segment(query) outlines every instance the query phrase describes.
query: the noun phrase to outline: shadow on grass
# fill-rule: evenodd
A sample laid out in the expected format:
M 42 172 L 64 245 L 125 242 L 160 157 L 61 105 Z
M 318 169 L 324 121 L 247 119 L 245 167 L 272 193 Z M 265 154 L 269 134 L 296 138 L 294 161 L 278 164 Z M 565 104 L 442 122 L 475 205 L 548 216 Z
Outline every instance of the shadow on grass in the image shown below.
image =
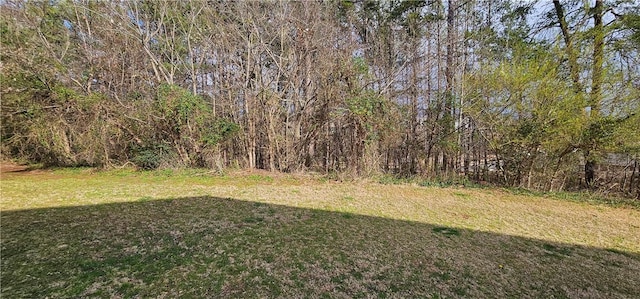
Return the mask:
M 140 202 L 3 212 L 1 216 L 2 298 L 85 297 L 243 297 L 419 297 L 423 298 L 458 297 L 558 297 L 591 297 L 634 298 L 640 294 L 640 254 L 556 243 L 519 237 L 382 218 L 209 197 L 159 200 L 141 198 Z

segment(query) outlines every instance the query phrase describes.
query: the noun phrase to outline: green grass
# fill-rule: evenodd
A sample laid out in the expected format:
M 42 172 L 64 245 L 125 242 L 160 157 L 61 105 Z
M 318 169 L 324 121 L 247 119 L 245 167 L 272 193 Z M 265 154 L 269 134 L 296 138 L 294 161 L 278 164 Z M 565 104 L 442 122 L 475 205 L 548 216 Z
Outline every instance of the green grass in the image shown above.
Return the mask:
M 627 207 L 617 207 L 514 193 L 495 189 L 466 189 L 358 182 L 321 181 L 311 178 L 249 173 L 214 176 L 205 171 L 135 172 L 128 170 L 97 172 L 91 169 L 63 169 L 52 171 L 1 174 L 1 298 L 137 297 L 236 298 L 293 297 L 498 298 L 565 298 L 636 298 L 640 292 L 640 211 Z

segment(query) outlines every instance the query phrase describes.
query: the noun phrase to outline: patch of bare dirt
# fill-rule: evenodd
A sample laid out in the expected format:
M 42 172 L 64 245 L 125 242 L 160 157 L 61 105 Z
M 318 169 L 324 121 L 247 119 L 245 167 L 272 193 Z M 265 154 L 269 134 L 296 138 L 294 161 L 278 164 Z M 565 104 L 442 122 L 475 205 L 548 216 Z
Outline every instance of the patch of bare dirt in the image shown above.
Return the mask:
M 8 161 L 4 161 L 0 162 L 0 173 L 19 172 L 23 172 L 28 171 L 28 166 L 16 164 L 16 163 Z
M 43 173 L 43 170 L 39 169 L 33 169 L 26 165 L 22 165 L 11 161 L 0 161 L 0 174 L 6 174 L 10 173 L 15 174 L 19 173 L 22 174 L 36 174 Z

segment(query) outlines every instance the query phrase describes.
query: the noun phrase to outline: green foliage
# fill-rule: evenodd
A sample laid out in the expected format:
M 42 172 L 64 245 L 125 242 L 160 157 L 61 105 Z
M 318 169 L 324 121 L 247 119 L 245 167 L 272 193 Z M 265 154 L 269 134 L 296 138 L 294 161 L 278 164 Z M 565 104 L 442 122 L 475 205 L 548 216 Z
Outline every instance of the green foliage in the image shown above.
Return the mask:
M 521 53 L 513 60 L 494 66 L 486 65 L 477 73 L 467 77 L 468 90 L 472 91 L 469 96 L 467 110 L 474 119 L 490 130 L 492 138 L 488 142 L 503 160 L 508 183 L 518 184 L 534 162 L 543 157 L 552 160 L 567 154 L 566 149 L 572 147 L 579 142 L 582 129 L 585 125 L 586 119 L 583 109 L 585 105 L 584 99 L 572 93 L 569 84 L 560 75 L 555 64 L 548 54 L 540 51 L 532 53 Z
M 135 148 L 134 151 L 135 154 L 132 160 L 139 168 L 146 170 L 150 170 L 159 168 L 165 161 L 170 159 L 171 157 L 175 155 L 171 147 L 165 144 L 151 144 L 151 145 Z
M 375 115 L 384 111 L 385 102 L 383 98 L 379 95 L 373 91 L 367 91 L 360 95 L 349 98 L 345 100 L 347 107 L 351 113 L 362 119 L 368 119 L 375 116 Z
M 636 6 L 634 10 L 631 10 L 627 13 L 621 18 L 621 27 L 630 30 L 632 33 L 629 39 L 637 48 L 640 48 L 640 7 Z
M 628 153 L 640 158 L 640 136 L 639 132 L 640 124 L 640 107 L 635 112 L 624 119 L 619 120 L 619 126 L 617 126 L 611 137 L 612 142 L 610 146 L 609 150 L 615 151 L 623 153 Z
M 171 145 L 172 151 L 179 154 L 179 164 L 187 166 L 204 166 L 205 161 L 202 155 L 203 149 L 217 145 L 236 135 L 241 129 L 238 124 L 228 119 L 217 118 L 213 113 L 210 103 L 200 96 L 193 94 L 188 90 L 176 85 L 163 84 L 158 87 L 154 105 L 155 113 L 160 114 L 154 120 L 154 134 L 147 137 L 149 143 L 160 142 Z M 158 157 L 154 155 L 142 155 L 153 160 Z M 154 162 L 149 164 L 153 166 Z
M 393 113 L 393 105 L 385 98 L 373 91 L 364 91 L 359 95 L 345 99 L 345 103 L 351 117 L 355 119 L 357 124 L 364 130 L 365 135 L 365 139 L 367 142 L 384 139 L 392 128 L 391 118 Z
M 42 5 L 31 7 L 36 10 L 41 10 L 36 14 L 42 15 L 42 18 L 39 24 L 39 32 L 52 43 L 58 46 L 62 46 L 69 40 L 69 32 L 64 25 L 64 17 L 63 6 L 56 3 L 44 3 L 43 1 Z
M 162 113 L 162 116 L 173 122 L 174 125 L 178 126 L 186 124 L 190 121 L 202 124 L 210 109 L 209 108 L 201 97 L 192 94 L 192 93 L 185 89 L 176 85 L 163 84 L 158 87 L 157 98 L 159 111 Z
M 344 0 L 339 2 L 340 6 L 345 9 L 353 9 L 355 5 L 353 0 Z
M 590 148 L 595 148 L 596 145 L 607 144 L 611 142 L 615 131 L 618 128 L 619 124 L 622 120 L 615 117 L 609 116 L 603 116 L 597 118 L 593 121 L 591 121 L 587 127 L 583 132 L 583 139 L 587 142 L 591 143 Z
M 473 187 L 477 189 L 478 185 L 472 182 L 466 177 L 452 176 L 454 177 L 437 177 L 425 179 L 418 180 L 418 185 L 422 187 L 437 187 L 444 188 L 461 186 L 466 187 Z
M 168 122 L 175 135 L 195 134 L 189 137 L 200 136 L 196 139 L 208 145 L 214 145 L 234 135 L 240 130 L 240 126 L 232 121 L 220 118 L 216 119 L 213 114 L 210 105 L 201 97 L 193 94 L 189 91 L 176 85 L 163 84 L 158 88 L 157 97 L 157 106 L 163 120 Z
M 80 97 L 79 93 L 72 89 L 64 86 L 62 85 L 56 85 L 53 89 L 53 94 L 58 101 L 63 103 L 66 102 L 73 102 L 77 101 Z
M 4 124 L 12 124 L 12 119 L 20 120 L 24 117 L 33 117 L 39 107 L 38 102 L 48 97 L 50 92 L 44 84 L 35 76 L 22 72 L 11 74 L 0 74 L 0 85 L 5 91 L 2 95 L 2 103 L 3 107 L 2 112 L 5 121 Z M 8 128 L 3 126 L 3 131 Z
M 202 140 L 205 144 L 210 145 L 215 145 L 231 137 L 236 135 L 241 129 L 238 124 L 226 119 L 217 119 L 210 125 L 205 128 L 205 132 L 203 135 Z
M 405 184 L 410 182 L 410 180 L 406 178 L 396 176 L 388 174 L 387 174 L 380 176 L 377 181 L 381 184 L 386 185 L 390 185 Z
M 369 67 L 366 61 L 363 57 L 354 57 L 353 60 L 353 66 L 356 74 L 361 75 L 367 75 L 369 72 Z

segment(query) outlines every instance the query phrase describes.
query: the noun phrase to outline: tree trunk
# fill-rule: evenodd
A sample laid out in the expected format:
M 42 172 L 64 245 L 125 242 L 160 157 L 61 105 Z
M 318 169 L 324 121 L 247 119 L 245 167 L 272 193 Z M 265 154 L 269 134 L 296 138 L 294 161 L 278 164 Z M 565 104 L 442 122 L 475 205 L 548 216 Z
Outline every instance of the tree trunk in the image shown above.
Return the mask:
M 603 9 L 603 0 L 596 0 L 592 10 L 594 23 L 593 33 L 594 37 L 593 45 L 594 45 L 592 72 L 592 81 L 591 92 L 588 104 L 590 110 L 589 121 L 592 123 L 598 119 L 601 94 L 603 58 L 604 54 L 604 30 L 602 21 Z M 564 9 L 559 0 L 554 0 L 553 3 L 563 37 L 566 45 L 566 49 L 570 71 L 570 74 L 574 84 L 574 91 L 578 96 L 583 93 L 579 78 L 579 72 L 577 60 L 577 54 L 573 47 L 573 42 L 564 13 Z M 587 186 L 591 186 L 595 178 L 596 161 L 592 152 L 597 144 L 594 139 L 597 137 L 589 133 L 584 156 L 585 160 L 585 168 L 584 172 L 585 182 Z
M 592 157 L 588 157 L 586 162 L 584 172 L 585 170 L 585 182 L 588 188 L 592 186 L 595 179 L 595 162 L 594 162 Z
M 455 10 L 456 0 L 448 0 L 447 15 L 447 46 L 445 73 L 446 87 L 444 107 L 444 131 L 443 138 L 449 139 L 451 133 L 454 129 L 453 117 L 454 113 L 454 107 L 453 103 L 454 99 L 454 79 L 455 71 L 454 60 L 455 44 L 454 46 L 456 32 L 455 23 Z M 443 171 L 446 175 L 449 166 L 452 166 L 453 157 L 450 156 L 446 147 L 443 151 Z
M 574 91 L 578 94 L 582 91 L 582 87 L 579 78 L 579 73 L 577 59 L 577 55 L 573 47 L 573 42 L 572 37 L 569 31 L 568 25 L 564 15 L 564 9 L 562 5 L 559 0 L 554 0 L 553 3 L 565 44 L 568 62 L 569 63 L 570 73 L 573 83 Z
M 603 7 L 603 0 L 596 0 L 593 10 L 594 28 L 594 37 L 593 68 L 591 93 L 589 102 L 590 112 L 590 118 L 591 122 L 597 121 L 599 114 L 599 110 L 601 94 L 603 60 L 604 50 L 604 33 L 602 21 Z M 597 137 L 590 133 L 588 138 L 593 139 L 588 141 L 589 147 L 585 156 L 585 181 L 588 186 L 592 186 L 595 176 L 596 161 L 594 156 L 589 154 L 589 150 L 590 152 L 597 143 L 592 140 Z
M 593 68 L 592 83 L 590 103 L 592 117 L 598 117 L 600 105 L 601 92 L 604 51 L 604 30 L 602 21 L 603 9 L 603 0 L 596 0 L 593 11 L 594 25 L 594 41 L 593 64 Z

